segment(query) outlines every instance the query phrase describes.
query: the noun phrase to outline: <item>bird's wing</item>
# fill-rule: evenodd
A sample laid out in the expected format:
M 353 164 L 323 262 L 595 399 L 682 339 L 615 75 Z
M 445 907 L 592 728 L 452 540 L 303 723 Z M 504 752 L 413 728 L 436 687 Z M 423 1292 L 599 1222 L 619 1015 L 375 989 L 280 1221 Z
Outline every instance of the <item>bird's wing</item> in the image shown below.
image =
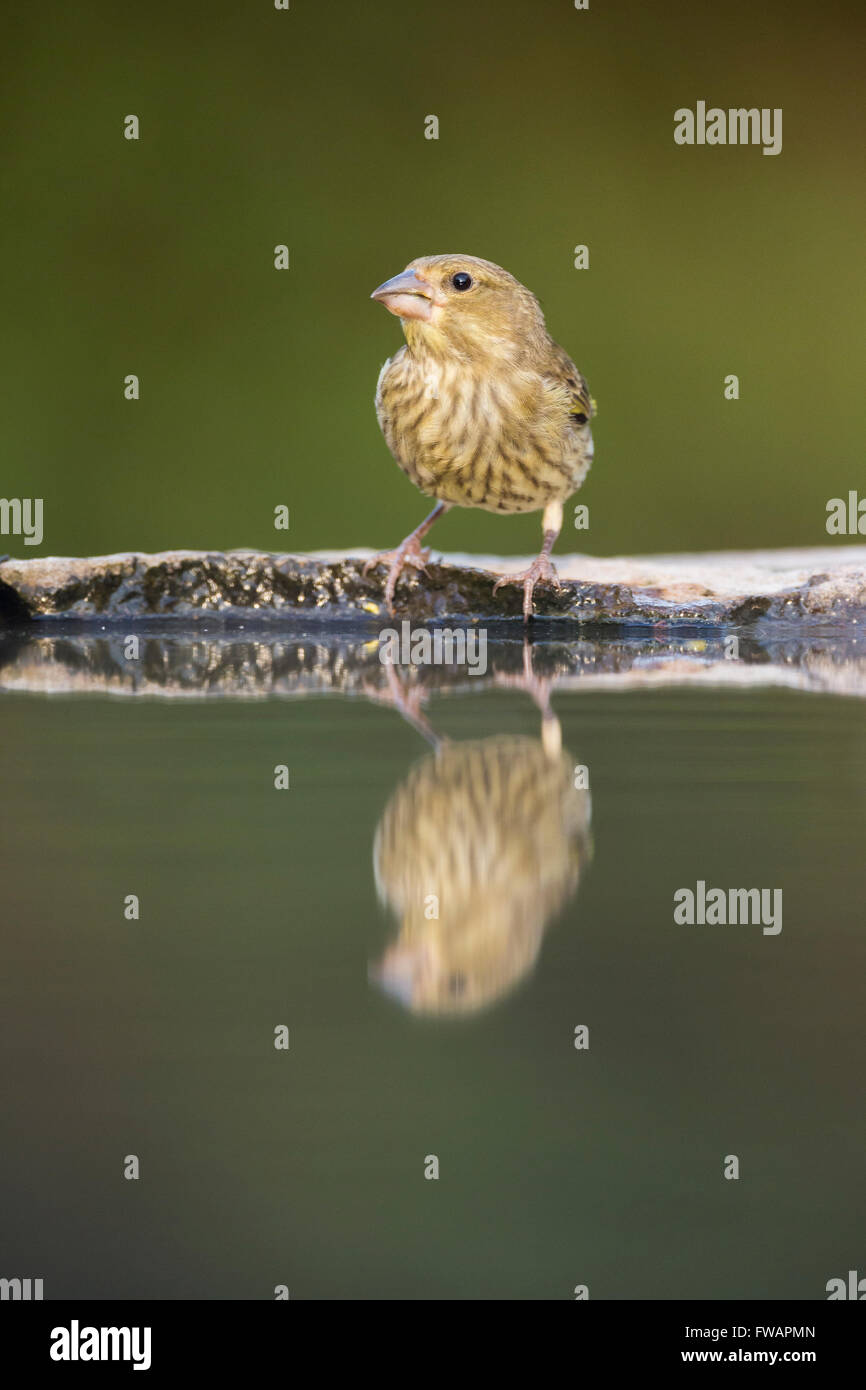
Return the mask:
M 546 363 L 545 379 L 552 391 L 564 400 L 569 414 L 579 423 L 583 423 L 596 413 L 596 405 L 590 394 L 587 383 L 578 369 L 564 350 L 555 343 L 551 343 L 549 357 Z

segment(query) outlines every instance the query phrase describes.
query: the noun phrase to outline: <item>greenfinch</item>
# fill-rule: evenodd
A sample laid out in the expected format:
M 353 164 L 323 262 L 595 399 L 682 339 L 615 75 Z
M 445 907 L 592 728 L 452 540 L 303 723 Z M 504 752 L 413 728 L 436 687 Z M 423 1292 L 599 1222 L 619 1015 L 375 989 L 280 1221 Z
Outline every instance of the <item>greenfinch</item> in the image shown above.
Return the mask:
M 418 764 L 390 800 L 375 834 L 374 865 L 379 897 L 399 916 L 399 935 L 370 973 L 371 978 L 415 1013 L 468 1016 L 503 997 L 531 972 L 548 925 L 575 892 L 592 853 L 590 792 L 575 789 L 573 758 L 561 748 L 558 722 L 554 738 L 500 737 L 447 744 Z M 431 895 L 435 895 L 437 911 L 430 913 Z
M 376 394 L 376 413 L 386 441 L 397 463 L 423 493 L 437 500 L 433 511 L 395 550 L 375 557 L 367 564 L 389 563 L 384 600 L 393 615 L 396 583 L 407 564 L 423 569 L 427 556 L 420 543 L 438 517 L 455 505 L 503 513 L 543 512 L 543 543 L 540 555 L 524 573 L 499 580 L 494 590 L 507 583 L 523 584 L 523 621 L 532 616 L 534 588 L 540 581 L 560 586 L 550 555 L 562 525 L 564 501 L 582 484 L 594 456 L 590 421 L 595 409 L 586 381 L 565 351 L 550 338 L 537 298 L 500 265 L 470 255 L 445 254 L 419 258 L 374 291 L 372 297 L 401 319 L 406 343 L 381 369 Z

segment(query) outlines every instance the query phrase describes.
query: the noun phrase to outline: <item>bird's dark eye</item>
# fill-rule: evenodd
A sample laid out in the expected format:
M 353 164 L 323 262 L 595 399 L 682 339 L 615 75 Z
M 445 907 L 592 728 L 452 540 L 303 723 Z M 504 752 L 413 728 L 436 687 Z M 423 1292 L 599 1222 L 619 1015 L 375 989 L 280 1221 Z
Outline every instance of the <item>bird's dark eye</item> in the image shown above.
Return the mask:
M 471 276 L 466 272 L 461 271 L 456 273 L 452 276 L 451 283 L 455 290 L 460 291 L 465 291 L 472 287 L 473 281 Z
M 577 422 L 581 424 L 586 422 L 588 417 L 585 413 L 581 412 L 577 412 L 572 416 Z

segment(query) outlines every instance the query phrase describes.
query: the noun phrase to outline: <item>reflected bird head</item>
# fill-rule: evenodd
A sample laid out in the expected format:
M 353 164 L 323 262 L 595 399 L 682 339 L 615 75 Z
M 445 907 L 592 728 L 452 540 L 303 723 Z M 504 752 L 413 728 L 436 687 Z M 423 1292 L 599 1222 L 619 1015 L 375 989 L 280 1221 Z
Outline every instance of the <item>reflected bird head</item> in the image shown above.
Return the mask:
M 374 863 L 379 896 L 400 920 L 397 937 L 371 971 L 371 979 L 413 1013 L 439 1015 L 471 1015 L 504 996 L 529 974 L 538 954 L 546 926 L 576 888 L 582 869 L 589 857 L 590 793 L 573 787 L 573 758 L 537 739 L 498 737 L 471 743 L 449 744 L 417 765 L 389 802 L 376 833 Z

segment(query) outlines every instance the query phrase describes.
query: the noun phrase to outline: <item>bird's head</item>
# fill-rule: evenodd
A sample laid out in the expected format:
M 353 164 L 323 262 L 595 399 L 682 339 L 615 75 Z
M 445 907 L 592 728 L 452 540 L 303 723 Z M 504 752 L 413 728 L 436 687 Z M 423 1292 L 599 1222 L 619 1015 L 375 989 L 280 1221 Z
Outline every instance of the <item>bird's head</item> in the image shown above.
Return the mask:
M 415 259 L 399 274 L 376 288 L 371 297 L 401 319 L 410 350 L 424 351 L 440 356 L 456 354 L 471 360 L 500 357 L 515 361 L 543 345 L 547 335 L 543 316 L 536 297 L 502 267 L 471 255 L 445 254 Z

